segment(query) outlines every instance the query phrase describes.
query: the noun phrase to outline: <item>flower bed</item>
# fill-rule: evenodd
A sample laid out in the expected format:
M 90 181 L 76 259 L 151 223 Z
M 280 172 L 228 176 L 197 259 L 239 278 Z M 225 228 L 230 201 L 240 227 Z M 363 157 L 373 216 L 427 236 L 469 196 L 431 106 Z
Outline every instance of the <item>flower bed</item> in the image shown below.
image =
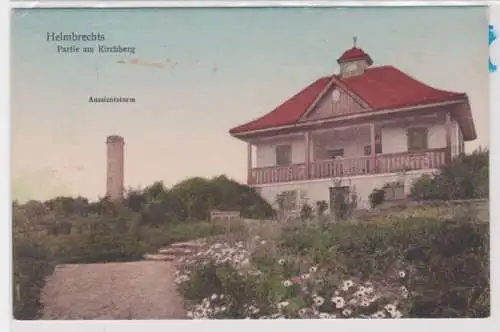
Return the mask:
M 392 283 L 369 282 L 352 279 L 341 279 L 326 266 L 313 265 L 307 258 L 291 255 L 278 256 L 273 244 L 257 237 L 247 242 L 242 241 L 231 243 L 218 241 L 202 248 L 182 260 L 177 275 L 176 282 L 181 293 L 187 301 L 188 318 L 197 319 L 215 319 L 238 318 L 245 319 L 316 318 L 323 319 L 346 318 L 400 318 L 405 316 L 405 304 L 411 295 L 408 289 L 403 285 L 407 275 L 407 271 L 400 271 Z

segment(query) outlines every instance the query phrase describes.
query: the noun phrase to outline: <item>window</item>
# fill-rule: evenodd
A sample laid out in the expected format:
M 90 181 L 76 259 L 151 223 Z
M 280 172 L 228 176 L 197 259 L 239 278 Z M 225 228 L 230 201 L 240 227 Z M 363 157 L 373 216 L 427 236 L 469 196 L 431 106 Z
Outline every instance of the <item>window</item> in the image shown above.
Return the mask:
M 335 159 L 339 157 L 343 157 L 344 155 L 344 149 L 336 149 L 332 150 L 327 150 L 327 154 L 329 158 L 334 159 Z
M 292 164 L 291 163 L 291 145 L 278 145 L 280 146 L 276 146 L 276 165 L 280 166 L 284 166 Z
M 366 145 L 364 148 L 364 152 L 365 156 L 367 156 L 371 155 L 371 145 Z M 382 153 L 382 144 L 380 143 L 376 143 L 375 145 L 376 153 L 378 154 Z
M 343 194 L 344 198 L 344 202 L 349 200 L 350 191 L 350 187 L 348 186 L 337 186 L 335 187 L 330 187 L 329 190 L 330 207 L 330 211 L 333 212 L 335 207 L 335 202 L 336 198 L 339 193 Z
M 420 127 L 422 128 L 408 128 L 407 135 L 407 141 L 408 151 L 419 151 L 426 150 L 428 147 L 428 131 L 426 128 Z
M 386 184 L 383 188 L 385 192 L 385 197 L 384 195 L 385 200 L 390 201 L 403 199 L 405 198 L 404 185 L 403 183 L 397 182 L 393 182 L 395 183 L 390 183 Z
M 276 198 L 276 202 L 280 211 L 289 211 L 293 210 L 297 208 L 297 191 L 293 190 L 289 191 L 284 191 L 278 194 Z

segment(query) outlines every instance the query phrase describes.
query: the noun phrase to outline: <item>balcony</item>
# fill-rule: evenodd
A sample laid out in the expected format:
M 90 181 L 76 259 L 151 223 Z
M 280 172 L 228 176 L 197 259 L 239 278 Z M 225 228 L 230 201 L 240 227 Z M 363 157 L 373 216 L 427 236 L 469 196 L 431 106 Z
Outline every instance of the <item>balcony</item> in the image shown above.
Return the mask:
M 309 165 L 310 169 L 308 171 L 305 163 L 280 166 L 256 168 L 252 168 L 249 175 L 249 185 L 255 185 L 306 180 L 311 179 L 335 178 L 371 174 L 393 173 L 395 172 L 428 169 L 438 169 L 446 163 L 447 148 L 442 148 L 438 149 L 432 149 L 417 153 L 407 153 L 379 154 L 375 157 L 371 156 L 365 156 L 354 158 L 312 161 Z

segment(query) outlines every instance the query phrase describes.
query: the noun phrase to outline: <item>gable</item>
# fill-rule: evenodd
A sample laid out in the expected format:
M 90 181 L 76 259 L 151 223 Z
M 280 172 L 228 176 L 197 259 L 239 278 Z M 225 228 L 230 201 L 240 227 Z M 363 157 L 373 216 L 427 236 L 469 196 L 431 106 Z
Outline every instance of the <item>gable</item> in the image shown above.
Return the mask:
M 306 115 L 303 120 L 314 120 L 340 116 L 350 114 L 358 113 L 369 109 L 366 108 L 344 89 L 336 84 L 335 84 L 327 90 L 312 109 Z

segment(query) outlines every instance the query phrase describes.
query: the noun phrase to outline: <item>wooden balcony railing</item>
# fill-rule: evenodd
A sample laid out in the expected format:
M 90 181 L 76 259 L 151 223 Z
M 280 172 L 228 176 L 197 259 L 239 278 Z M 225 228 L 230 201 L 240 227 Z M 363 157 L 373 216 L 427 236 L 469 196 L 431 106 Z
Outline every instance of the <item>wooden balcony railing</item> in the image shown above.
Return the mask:
M 372 173 L 390 173 L 402 171 L 425 169 L 436 169 L 442 166 L 446 163 L 446 148 L 442 148 L 413 153 L 378 154 L 375 161 L 369 156 L 364 156 L 356 158 L 350 158 L 318 161 L 310 162 L 310 170 L 309 179 L 332 178 L 367 174 Z M 286 182 L 303 180 L 307 180 L 306 164 L 302 163 L 285 166 L 281 166 L 257 168 L 252 168 L 249 180 L 249 184 L 262 184 Z

